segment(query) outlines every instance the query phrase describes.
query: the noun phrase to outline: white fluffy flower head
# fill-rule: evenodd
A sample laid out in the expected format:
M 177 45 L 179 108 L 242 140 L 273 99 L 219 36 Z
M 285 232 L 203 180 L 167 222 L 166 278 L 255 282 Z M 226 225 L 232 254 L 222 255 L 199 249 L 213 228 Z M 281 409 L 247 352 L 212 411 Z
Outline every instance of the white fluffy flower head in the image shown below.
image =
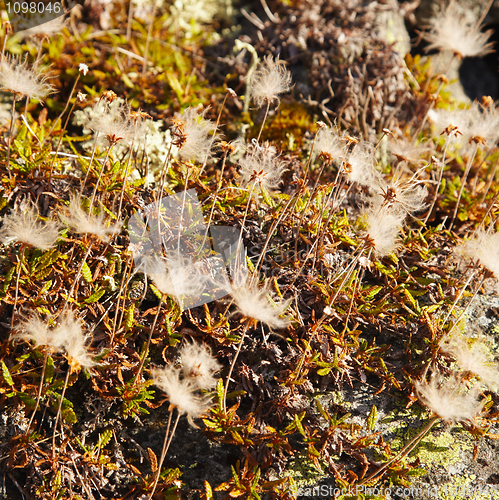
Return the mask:
M 476 386 L 467 391 L 462 382 L 454 376 L 446 379 L 441 376 L 433 376 L 430 382 L 426 383 L 421 383 L 417 381 L 414 384 L 419 399 L 434 413 L 447 422 L 453 424 L 460 422 L 470 422 L 478 415 L 483 407 L 483 402 L 478 402 L 478 391 Z
M 266 324 L 271 328 L 282 329 L 289 325 L 289 320 L 286 318 L 281 318 L 290 304 L 290 300 L 285 300 L 278 303 L 271 303 L 268 297 L 270 291 L 268 282 L 261 288 L 254 284 L 248 279 L 247 283 L 237 288 L 233 289 L 230 293 L 237 307 L 238 312 L 243 316 Z
M 120 231 L 122 225 L 118 222 L 111 224 L 106 224 L 106 216 L 103 214 L 95 215 L 87 213 L 82 206 L 82 201 L 81 197 L 71 194 L 69 206 L 66 214 L 59 215 L 61 219 L 73 232 L 92 235 L 103 241 L 109 241 L 110 236 Z
M 174 143 L 179 149 L 179 156 L 184 161 L 196 161 L 202 163 L 211 156 L 211 147 L 214 141 L 215 125 L 211 120 L 206 119 L 194 107 L 188 107 L 181 115 L 177 115 L 173 120 L 174 126 L 173 135 L 175 136 Z
M 441 348 L 443 352 L 447 353 L 454 357 L 457 363 L 462 370 L 476 375 L 487 388 L 494 390 L 498 387 L 499 379 L 499 371 L 489 347 L 486 344 L 483 339 L 468 339 L 460 335 L 454 335 L 443 344 Z
M 489 233 L 479 230 L 473 238 L 457 246 L 455 251 L 459 255 L 467 259 L 477 260 L 497 279 L 499 279 L 499 233 Z
M 290 91 L 292 81 L 290 72 L 287 69 L 285 63 L 278 58 L 274 60 L 272 55 L 268 55 L 263 62 L 259 63 L 252 77 L 250 84 L 250 95 L 254 103 L 259 107 L 268 104 L 279 103 L 279 95 Z
M 181 378 L 181 370 L 168 364 L 167 366 L 161 369 L 153 369 L 151 372 L 154 382 L 161 390 L 165 392 L 169 401 L 172 406 L 176 407 L 180 414 L 186 414 L 190 424 L 194 425 L 193 419 L 197 418 L 206 413 L 212 404 L 210 399 L 199 395 L 197 386 L 193 381 L 188 378 Z
M 245 156 L 239 160 L 241 180 L 241 185 L 246 186 L 250 184 L 255 187 L 259 187 L 266 190 L 271 190 L 277 188 L 281 182 L 281 176 L 287 169 L 284 161 L 279 158 L 276 148 L 268 143 L 261 145 L 255 143 L 247 147 Z
M 54 92 L 53 86 L 46 82 L 48 77 L 35 68 L 29 70 L 26 59 L 22 64 L 18 58 L 11 58 L 0 61 L 0 89 L 8 91 L 14 94 L 14 98 L 17 100 L 24 96 L 25 97 L 37 99 L 41 101 L 49 94 Z
M 493 51 L 492 44 L 487 42 L 491 34 L 491 29 L 483 34 L 480 30 L 480 26 L 471 23 L 467 20 L 464 12 L 459 10 L 457 3 L 451 2 L 446 10 L 440 13 L 430 20 L 431 30 L 423 36 L 429 43 L 425 50 L 429 51 L 435 49 L 439 51 L 450 51 L 462 58 L 467 57 L 476 57 L 485 55 Z
M 37 346 L 46 346 L 53 352 L 57 352 L 61 351 L 64 345 L 65 339 L 64 335 L 59 331 L 50 328 L 48 322 L 42 319 L 36 314 L 28 318 L 25 318 L 14 327 L 14 332 L 11 338 L 15 341 L 19 340 L 28 342 L 32 342 Z
M 212 389 L 217 384 L 217 378 L 213 375 L 221 369 L 221 367 L 217 360 L 213 356 L 207 346 L 203 344 L 195 343 L 186 343 L 182 348 L 180 353 L 182 368 L 184 379 L 189 379 L 200 389 Z
M 59 235 L 59 225 L 54 221 L 41 222 L 37 213 L 32 207 L 24 208 L 19 206 L 8 215 L 4 217 L 2 226 L 0 230 L 0 239 L 5 244 L 13 242 L 21 243 L 27 245 L 46 251 L 54 247 Z
M 397 249 L 399 241 L 399 236 L 403 221 L 405 217 L 405 212 L 397 207 L 383 206 L 380 196 L 376 196 L 370 206 L 363 211 L 362 215 L 366 224 L 366 232 L 365 236 L 374 250 L 376 256 L 381 257 L 385 256 L 393 252 Z
M 82 321 L 74 316 L 74 312 L 68 311 L 61 316 L 59 324 L 54 330 L 54 335 L 63 339 L 63 345 L 67 352 L 68 360 L 72 370 L 76 371 L 81 367 L 89 369 L 97 365 L 93 360 L 87 345 L 87 338 L 82 327 Z

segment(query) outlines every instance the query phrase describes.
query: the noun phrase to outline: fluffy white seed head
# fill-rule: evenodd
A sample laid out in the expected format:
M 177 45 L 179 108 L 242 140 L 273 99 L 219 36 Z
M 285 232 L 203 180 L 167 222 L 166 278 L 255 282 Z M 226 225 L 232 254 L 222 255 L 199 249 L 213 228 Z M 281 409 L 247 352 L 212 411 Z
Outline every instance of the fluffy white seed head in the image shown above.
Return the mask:
M 212 404 L 211 399 L 199 395 L 198 387 L 193 381 L 188 378 L 181 378 L 181 370 L 170 365 L 160 369 L 152 369 L 151 372 L 155 385 L 165 392 L 170 404 L 176 408 L 180 414 L 186 414 L 190 424 L 194 425 L 193 419 L 198 418 L 209 410 Z
M 287 92 L 291 89 L 292 78 L 290 73 L 287 69 L 285 63 L 278 58 L 274 60 L 272 55 L 268 55 L 263 62 L 259 63 L 251 79 L 250 86 L 250 96 L 257 107 L 261 107 L 268 104 L 279 103 L 280 99 L 278 95 Z
M 35 68 L 28 68 L 27 61 L 22 62 L 17 58 L 7 58 L 0 62 L 0 89 L 13 93 L 16 100 L 25 97 L 37 99 L 41 101 L 48 95 L 54 92 L 54 88 L 47 81 L 48 77 Z
M 431 112 L 429 116 L 432 121 L 435 125 L 435 130 L 438 135 L 444 133 L 449 134 L 449 143 L 454 147 L 460 146 L 468 148 L 471 143 L 475 142 L 480 144 L 496 142 L 499 136 L 499 113 L 496 107 L 488 106 L 483 106 L 475 100 L 469 108 L 464 109 L 446 110 L 438 109 Z
M 496 390 L 499 383 L 499 371 L 489 347 L 483 339 L 468 339 L 460 335 L 454 335 L 440 346 L 442 351 L 452 356 L 456 361 L 458 365 L 464 372 L 468 372 L 473 374 L 479 378 L 483 385 L 492 390 Z
M 69 365 L 73 371 L 77 371 L 82 367 L 86 369 L 90 369 L 96 365 L 88 348 L 87 343 L 87 339 L 82 326 L 82 321 L 74 316 L 74 312 L 68 311 L 62 315 L 59 321 L 59 325 L 54 330 L 54 335 L 63 339 L 63 345 L 67 353 Z
M 496 279 L 499 279 L 499 233 L 488 233 L 484 231 L 478 231 L 473 238 L 457 246 L 455 250 L 456 254 L 467 259 L 474 260 L 478 260 L 481 265 L 493 274 Z
M 86 212 L 82 205 L 82 197 L 71 194 L 69 206 L 65 214 L 59 214 L 63 223 L 76 233 L 92 235 L 103 241 L 108 241 L 112 235 L 117 233 L 121 230 L 121 226 L 120 222 L 109 224 L 107 223 L 105 214 L 94 215 Z
M 342 139 L 337 130 L 326 128 L 319 128 L 315 141 L 314 152 L 313 157 L 320 156 L 325 161 L 329 162 L 338 161 L 346 156 L 347 152 L 346 141 Z
M 35 346 L 45 346 L 53 352 L 57 352 L 61 351 L 64 345 L 65 339 L 61 332 L 50 328 L 48 323 L 35 314 L 28 318 L 24 318 L 13 328 L 14 332 L 11 337 L 12 340 L 19 341 L 33 342 Z
M 261 145 L 255 143 L 247 147 L 245 156 L 239 160 L 241 180 L 241 185 L 246 187 L 250 185 L 256 187 L 267 190 L 272 190 L 277 188 L 281 182 L 282 173 L 287 170 L 285 162 L 279 158 L 276 148 L 268 143 Z
M 248 279 L 247 283 L 237 288 L 232 289 L 230 293 L 237 307 L 238 312 L 243 316 L 266 324 L 271 328 L 281 329 L 289 325 L 289 320 L 286 318 L 281 318 L 284 314 L 289 305 L 291 300 L 286 300 L 275 303 L 269 300 L 270 291 L 269 282 L 266 282 L 264 286 L 259 288 L 257 284 L 251 284 L 250 279 Z
M 378 180 L 379 174 L 375 167 L 376 163 L 373 146 L 365 141 L 357 143 L 347 158 L 344 165 L 344 170 L 350 182 L 356 182 L 361 185 L 366 186 L 370 186 Z
M 491 30 L 484 33 L 480 32 L 480 27 L 468 20 L 464 12 L 459 9 L 456 2 L 451 2 L 446 10 L 441 12 L 429 21 L 430 29 L 423 37 L 430 43 L 425 50 L 450 51 L 462 58 L 467 57 L 477 57 L 485 55 L 493 51 L 492 43 L 487 42 L 492 32 Z
M 388 183 L 382 178 L 379 179 L 379 185 L 375 187 L 376 193 L 383 199 L 382 204 L 388 208 L 391 207 L 400 208 L 408 214 L 412 214 L 422 211 L 426 206 L 425 200 L 428 194 L 427 188 L 423 185 L 423 181 L 417 179 L 417 173 L 409 178 L 401 178 L 391 179 Z
M 96 111 L 93 118 L 88 123 L 88 128 L 97 133 L 107 141 L 108 145 L 113 146 L 121 141 L 128 142 L 132 141 L 135 137 L 139 129 L 140 122 L 132 117 L 129 106 L 126 103 L 118 106 L 110 106 L 107 100 L 102 100 L 94 106 Z M 102 102 L 104 102 L 104 107 L 102 109 Z M 101 110 L 103 112 L 96 112 Z
M 206 119 L 194 107 L 188 107 L 181 115 L 177 115 L 173 121 L 175 126 L 173 133 L 176 137 L 174 143 L 179 149 L 179 156 L 184 161 L 196 161 L 202 163 L 211 157 L 211 148 L 214 142 L 213 134 L 215 133 L 215 124 L 210 120 Z
M 4 217 L 2 226 L 0 230 L 0 239 L 5 245 L 13 242 L 25 244 L 45 251 L 54 247 L 59 236 L 60 225 L 54 221 L 40 221 L 37 211 L 30 206 L 27 207 L 18 207 L 9 214 Z
M 478 401 L 478 390 L 476 385 L 471 390 L 467 390 L 462 382 L 455 376 L 448 378 L 441 376 L 433 376 L 430 382 L 424 383 L 416 381 L 414 385 L 417 394 L 421 402 L 426 406 L 434 413 L 448 423 L 453 424 L 460 422 L 470 422 L 479 414 L 483 407 L 483 402 Z
M 405 216 L 405 212 L 396 206 L 390 206 L 384 205 L 381 197 L 377 196 L 372 199 L 370 206 L 361 213 L 366 225 L 365 236 L 374 250 L 377 257 L 383 257 L 395 251 L 399 245 L 399 236 Z
M 202 274 L 199 262 L 194 262 L 191 258 L 182 256 L 177 254 L 172 254 L 164 260 L 157 258 L 145 260 L 145 272 L 153 281 L 155 285 L 161 293 L 171 296 L 180 305 L 182 305 L 183 299 L 189 297 L 195 297 L 201 293 L 208 277 Z
M 221 368 L 220 364 L 213 356 L 207 346 L 203 344 L 199 344 L 195 343 L 186 343 L 182 348 L 180 354 L 183 377 L 190 380 L 200 389 L 211 389 L 215 387 L 218 379 L 214 376 Z

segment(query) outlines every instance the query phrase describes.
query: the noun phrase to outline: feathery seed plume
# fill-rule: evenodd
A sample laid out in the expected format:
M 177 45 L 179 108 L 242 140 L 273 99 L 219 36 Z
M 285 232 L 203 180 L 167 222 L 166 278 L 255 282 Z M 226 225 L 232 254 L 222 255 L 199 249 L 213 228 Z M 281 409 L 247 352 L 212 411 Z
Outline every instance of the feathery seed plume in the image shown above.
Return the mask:
M 257 186 L 266 190 L 276 189 L 281 182 L 282 173 L 287 170 L 285 162 L 279 158 L 276 148 L 268 143 L 261 145 L 255 142 L 246 149 L 246 155 L 239 160 L 241 180 L 241 185 L 246 186 L 252 183 Z
M 499 372 L 497 364 L 494 361 L 493 356 L 483 339 L 470 343 L 471 339 L 467 339 L 461 335 L 454 335 L 441 346 L 441 350 L 455 358 L 456 362 L 463 371 L 476 375 L 487 388 L 494 390 L 498 387 L 499 381 Z
M 454 376 L 447 379 L 441 376 L 434 375 L 430 382 L 423 383 L 416 381 L 414 384 L 419 399 L 433 412 L 445 421 L 452 424 L 459 422 L 470 422 L 478 415 L 483 407 L 483 402 L 478 401 L 478 391 L 476 386 L 466 392 L 463 383 Z
M 375 254 L 379 257 L 385 256 L 396 250 L 398 246 L 398 239 L 399 235 L 405 215 L 404 211 L 397 207 L 383 206 L 380 196 L 376 196 L 372 201 L 369 207 L 363 211 L 362 216 L 364 217 L 367 228 L 365 236 L 369 241 L 374 250 Z
M 478 231 L 473 238 L 457 246 L 455 252 L 459 255 L 472 260 L 478 260 L 482 266 L 492 273 L 495 278 L 499 280 L 499 233 L 490 233 L 483 231 Z
M 286 300 L 274 305 L 268 300 L 269 291 L 269 281 L 261 288 L 254 284 L 248 279 L 247 283 L 242 286 L 231 290 L 230 293 L 237 307 L 239 313 L 245 317 L 267 324 L 271 328 L 284 328 L 289 325 L 289 320 L 281 317 L 285 312 L 291 301 L 290 299 Z
M 186 343 L 182 348 L 180 353 L 182 368 L 184 379 L 188 379 L 195 383 L 199 389 L 211 389 L 216 386 L 217 380 L 214 374 L 219 371 L 221 367 L 217 360 L 213 356 L 207 346 L 203 344 L 199 344 L 195 343 Z
M 350 182 L 356 182 L 361 185 L 369 186 L 379 179 L 379 174 L 375 167 L 374 149 L 372 145 L 364 141 L 362 141 L 355 145 L 352 151 L 347 157 L 344 165 L 344 169 Z
M 47 76 L 43 74 L 38 70 L 34 68 L 28 69 L 27 64 L 27 60 L 21 63 L 18 58 L 13 57 L 4 59 L 0 62 L 0 89 L 8 91 L 14 94 L 15 101 L 24 96 L 25 97 L 37 99 L 41 101 L 49 94 L 54 92 L 54 87 L 47 82 Z
M 487 42 L 493 30 L 482 33 L 479 26 L 471 23 L 467 20 L 464 11 L 461 11 L 455 2 L 451 2 L 446 10 L 441 12 L 429 21 L 431 29 L 423 36 L 429 43 L 425 50 L 428 51 L 435 49 L 439 51 L 450 51 L 461 58 L 468 57 L 476 57 L 486 55 L 493 51 L 492 46 L 494 44 Z
M 177 408 L 179 414 L 186 414 L 189 423 L 194 426 L 193 418 L 197 418 L 206 413 L 212 404 L 211 399 L 199 395 L 197 386 L 193 381 L 188 378 L 180 378 L 181 373 L 180 369 L 168 365 L 161 369 L 152 369 L 151 372 L 155 385 L 165 392 L 171 405 Z
M 0 239 L 5 245 L 14 242 L 25 244 L 45 251 L 54 247 L 59 236 L 59 224 L 54 221 L 40 221 L 38 214 L 30 205 L 28 208 L 18 207 L 9 214 L 4 217 L 2 226 L 0 230 Z
M 291 89 L 291 83 L 292 81 L 291 74 L 287 69 L 285 63 L 278 58 L 274 60 L 272 55 L 268 55 L 263 62 L 259 63 L 252 77 L 250 84 L 250 95 L 253 101 L 259 108 L 266 104 L 280 103 L 279 94 L 287 92 Z
M 35 314 L 28 318 L 25 318 L 13 328 L 14 332 L 11 337 L 14 341 L 19 341 L 33 342 L 37 346 L 45 346 L 54 352 L 58 352 L 62 350 L 65 340 L 65 336 L 59 331 L 50 328 L 47 322 L 43 320 L 36 314 Z
M 88 349 L 87 342 L 87 338 L 83 330 L 81 320 L 75 317 L 73 311 L 67 311 L 61 318 L 59 324 L 54 330 L 54 335 L 63 339 L 63 345 L 66 350 L 69 364 L 72 370 L 77 370 L 81 367 L 89 369 L 96 365 Z
M 66 214 L 61 214 L 60 217 L 64 224 L 68 226 L 74 232 L 82 234 L 90 234 L 95 236 L 99 239 L 107 242 L 112 235 L 120 231 L 121 227 L 120 221 L 109 225 L 105 223 L 106 218 L 104 214 L 95 215 L 89 214 L 82 208 L 82 198 L 77 195 L 71 194 L 69 206 Z
M 95 117 L 90 120 L 88 124 L 88 128 L 102 135 L 107 141 L 110 146 L 113 146 L 120 141 L 128 142 L 133 140 L 138 129 L 137 121 L 132 118 L 129 106 L 125 104 L 118 106 L 109 106 L 110 102 L 106 99 L 104 113 L 97 113 Z M 100 109 L 99 103 L 96 103 L 95 110 Z
M 346 142 L 342 139 L 337 130 L 321 127 L 318 132 L 315 140 L 314 157 L 319 156 L 330 163 L 346 156 L 347 151 Z
M 176 116 L 173 121 L 174 125 L 173 135 L 175 136 L 174 144 L 179 148 L 179 156 L 184 161 L 192 161 L 203 162 L 211 156 L 211 148 L 214 141 L 213 135 L 215 132 L 215 124 L 210 120 L 204 118 L 204 113 L 199 113 L 194 107 L 189 107 L 181 114 Z
M 169 295 L 174 298 L 177 303 L 181 305 L 184 297 L 192 297 L 200 294 L 206 281 L 206 276 L 203 275 L 197 262 L 193 262 L 190 258 L 177 255 L 171 255 L 164 260 L 157 258 L 145 260 L 145 272 L 153 281 L 155 285 L 161 293 Z

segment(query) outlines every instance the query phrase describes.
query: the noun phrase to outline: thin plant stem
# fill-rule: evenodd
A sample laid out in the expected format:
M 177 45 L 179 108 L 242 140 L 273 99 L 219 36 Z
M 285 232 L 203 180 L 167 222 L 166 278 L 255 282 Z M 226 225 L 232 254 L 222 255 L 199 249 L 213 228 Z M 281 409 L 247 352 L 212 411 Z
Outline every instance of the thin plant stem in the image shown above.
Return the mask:
M 435 193 L 431 205 L 423 222 L 424 225 L 426 225 L 436 203 L 438 196 L 438 194 L 442 180 L 443 176 L 443 172 L 445 167 L 445 160 L 447 151 L 450 141 L 450 135 L 448 135 L 444 148 L 443 154 L 442 158 L 440 162 L 439 179 L 435 188 Z
M 227 92 L 222 103 L 220 110 L 218 114 L 212 138 L 211 139 L 209 147 L 203 163 L 201 168 L 198 173 L 198 178 L 204 170 L 208 161 L 211 149 L 215 140 L 216 136 L 216 132 L 219 126 L 224 107 L 227 99 L 229 95 L 229 92 Z
M 80 278 L 82 273 L 83 267 L 92 249 L 92 245 L 93 244 L 89 243 L 87 250 L 81 262 L 74 280 L 71 287 L 70 291 L 69 291 L 63 306 L 62 311 L 64 311 L 76 287 L 76 285 Z
M 28 424 L 25 432 L 25 436 L 28 435 L 40 402 L 44 381 L 44 380 L 49 352 L 49 350 L 47 346 L 44 355 L 41 378 L 39 386 L 36 400 L 35 404 L 35 408 L 34 408 Z
M 77 77 L 73 86 L 69 97 L 67 101 L 63 110 L 57 118 L 53 123 L 53 124 L 47 135 L 46 135 L 42 141 L 42 145 L 46 138 L 51 137 L 51 135 L 53 131 L 59 120 L 63 121 L 62 120 L 62 116 L 64 115 L 68 108 L 77 84 L 80 78 L 81 74 L 82 73 L 78 73 Z M 70 114 L 70 116 L 72 112 L 71 110 Z M 74 110 L 74 105 L 73 108 Z
M 469 158 L 466 166 L 465 171 L 461 180 L 461 185 L 456 204 L 452 217 L 450 225 L 448 230 L 451 230 L 454 224 L 458 211 L 461 198 L 463 193 L 467 178 L 471 169 L 473 162 L 477 152 L 478 147 L 478 143 L 475 143 L 473 153 Z
M 127 255 L 127 259 L 121 282 L 117 300 L 115 308 L 116 311 L 113 324 L 113 329 L 110 341 L 112 347 L 114 339 L 117 330 L 118 320 L 118 311 L 121 311 L 120 324 L 123 318 L 124 312 L 124 305 L 125 297 L 123 297 L 123 305 L 120 310 L 120 305 L 121 297 L 128 285 L 129 273 L 132 267 L 132 260 L 130 256 L 131 255 Z M 124 284 L 126 280 L 126 285 Z
M 6 167 L 9 177 L 9 179 L 12 179 L 12 175 L 10 169 L 10 161 L 11 149 L 12 139 L 14 120 L 15 110 L 16 96 L 14 95 L 11 111 L 11 121 L 9 131 L 9 137 L 7 150 Z
M 155 317 L 152 325 L 150 330 L 146 346 L 140 362 L 139 368 L 135 377 L 134 382 L 132 388 L 136 385 L 141 375 L 150 345 L 153 333 L 155 329 L 162 305 L 164 302 L 164 294 L 159 303 Z
M 149 25 L 148 30 L 144 52 L 144 57 L 142 70 L 142 74 L 145 74 L 146 72 L 148 60 L 148 55 L 150 42 L 152 34 L 152 31 L 155 19 L 157 6 L 157 2 L 158 1 L 154 0 L 153 7 L 151 15 L 151 20 Z
M 91 169 L 95 154 L 97 146 L 99 136 L 99 132 L 96 132 L 94 143 L 91 156 L 83 182 L 81 185 L 80 193 L 80 197 L 83 193 L 83 191 L 85 186 Z
M 301 214 L 299 222 L 297 226 L 297 233 L 295 236 L 295 261 L 296 261 L 299 232 L 305 216 L 308 209 L 309 208 L 316 193 L 321 176 L 326 166 L 327 166 L 332 162 L 328 161 L 324 161 L 319 172 L 315 183 L 311 193 L 303 210 Z
M 251 285 L 255 276 L 258 276 L 271 238 L 277 226 L 281 223 L 289 208 L 292 202 L 294 201 L 293 210 L 299 198 L 299 192 L 294 197 L 290 197 L 286 205 L 280 215 L 278 219 L 275 220 L 268 232 L 266 240 L 264 245 L 260 253 L 260 255 L 256 265 L 255 266 L 255 272 L 252 276 L 250 285 Z
M 369 483 L 373 479 L 380 475 L 388 468 L 393 464 L 398 462 L 411 452 L 430 430 L 439 419 L 439 416 L 434 416 L 416 436 L 407 444 L 403 447 L 395 457 L 386 463 L 356 485 L 359 486 Z
M 327 317 L 329 315 L 324 312 L 321 317 L 318 321 L 312 328 L 312 334 L 308 342 L 306 343 L 306 347 L 303 354 L 300 359 L 296 372 L 295 380 L 298 379 L 310 346 L 315 337 L 315 335 L 321 325 Z M 365 242 L 359 251 L 359 252 L 352 262 L 350 264 L 350 269 L 345 275 L 336 292 L 333 297 L 328 304 L 329 308 L 334 302 L 338 296 L 347 280 L 349 279 L 352 274 L 365 246 Z
M 129 44 L 131 40 L 131 36 L 133 17 L 133 0 L 129 0 L 129 9 L 128 13 L 127 24 L 126 39 Z
M 68 366 L 62 391 L 55 420 L 53 429 L 52 446 L 52 456 L 55 457 L 55 448 L 56 434 L 57 426 L 61 412 L 63 402 L 65 394 L 68 384 L 70 375 L 72 370 L 70 366 Z M 62 437 L 63 440 L 63 434 Z
M 236 249 L 236 259 L 235 268 L 236 270 L 239 265 L 243 265 L 239 261 L 240 253 L 242 246 L 242 241 L 244 228 L 246 220 L 248 213 L 249 207 L 251 203 L 253 193 L 255 186 L 255 182 L 253 182 L 252 185 L 249 195 L 247 204 L 244 216 Z
M 72 106 L 64 125 L 60 135 L 57 147 L 51 163 L 49 174 L 48 182 L 49 186 L 52 178 L 53 169 L 56 157 L 59 151 L 63 138 L 64 132 L 65 132 L 70 119 L 72 113 L 76 105 L 76 99 Z
M 89 210 L 89 215 L 90 213 L 94 203 L 98 187 L 100 182 L 111 150 L 114 144 L 110 143 L 106 153 L 106 155 L 99 173 L 98 178 L 95 185 L 90 203 Z
M 147 500 L 152 500 L 155 490 L 156 490 L 160 475 L 162 466 L 167 453 L 171 443 L 176 430 L 179 419 L 181 415 L 177 410 L 177 415 L 171 434 L 169 431 L 172 419 L 173 408 L 172 406 L 169 412 L 169 417 L 161 454 L 159 463 L 158 463 L 152 490 Z
M 129 153 L 127 156 L 127 160 L 124 174 L 122 187 L 120 195 L 120 200 L 118 210 L 118 215 L 117 217 L 119 221 L 121 216 L 121 211 L 126 187 L 126 183 L 128 175 L 128 171 L 130 166 L 132 153 L 135 140 L 135 134 L 134 137 L 132 141 L 131 142 Z
M 18 269 L 16 282 L 15 297 L 11 321 L 11 325 L 13 328 L 14 324 L 14 321 L 16 310 L 18 299 L 19 285 L 20 275 L 24 259 L 26 244 L 22 244 L 20 250 L 20 252 L 18 258 L 19 262 L 18 265 Z
M 210 213 L 204 236 L 199 252 L 201 252 L 204 247 L 213 216 L 216 205 L 218 195 L 220 191 L 223 181 L 223 177 L 228 151 L 225 151 L 223 159 L 222 167 L 220 175 L 220 179 L 217 185 L 216 192 L 215 190 L 213 204 Z
M 257 143 L 259 142 L 264 126 L 269 113 L 270 101 L 267 100 L 267 104 L 265 113 L 264 117 L 257 139 L 256 138 Z
M 226 411 L 226 400 L 228 388 L 233 370 L 242 347 L 248 329 L 251 322 L 251 318 L 247 318 L 245 324 L 240 340 L 238 344 L 238 347 L 230 366 L 229 371 L 224 389 L 222 406 L 224 414 Z
M 481 199 L 479 203 L 481 204 L 485 201 L 486 197 L 495 178 L 497 170 L 499 163 L 499 154 L 496 159 L 489 178 L 483 194 Z

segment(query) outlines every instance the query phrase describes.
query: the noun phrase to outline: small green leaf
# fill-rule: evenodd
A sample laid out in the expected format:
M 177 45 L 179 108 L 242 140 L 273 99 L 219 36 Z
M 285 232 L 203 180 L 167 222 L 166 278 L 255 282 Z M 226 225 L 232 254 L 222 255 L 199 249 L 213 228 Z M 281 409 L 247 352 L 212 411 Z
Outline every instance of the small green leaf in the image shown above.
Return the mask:
M 99 435 L 99 444 L 101 448 L 105 447 L 110 441 L 112 437 L 113 434 L 112 429 L 106 429 L 104 432 Z
M 40 296 L 45 294 L 51 287 L 53 282 L 51 281 L 53 280 L 48 280 L 43 286 L 40 290 L 39 293 Z
M 372 431 L 374 428 L 376 424 L 377 420 L 378 411 L 375 405 L 373 405 L 369 414 L 367 418 L 367 424 L 368 430 Z
M 125 322 L 126 330 L 130 330 L 132 327 L 134 323 L 134 315 L 135 305 L 134 303 L 127 309 L 125 317 Z
M 77 418 L 75 413 L 71 407 L 69 407 L 64 409 L 60 412 L 65 421 L 72 424 L 77 422 Z
M 44 378 L 46 382 L 51 382 L 53 378 L 55 368 L 53 360 L 51 356 L 48 356 L 47 359 Z
M 106 290 L 103 288 L 99 289 L 97 289 L 91 296 L 86 299 L 85 298 L 85 303 L 90 304 L 96 302 L 105 294 Z
M 13 386 L 14 384 L 11 374 L 8 368 L 4 362 L 5 361 L 1 360 L 1 364 L 2 374 L 4 379 L 9 386 Z
M 85 261 L 83 264 L 81 273 L 87 283 L 92 283 L 92 274 L 90 269 L 87 263 Z
M 317 374 L 321 376 L 325 376 L 329 374 L 331 370 L 331 368 L 322 368 L 317 371 Z

